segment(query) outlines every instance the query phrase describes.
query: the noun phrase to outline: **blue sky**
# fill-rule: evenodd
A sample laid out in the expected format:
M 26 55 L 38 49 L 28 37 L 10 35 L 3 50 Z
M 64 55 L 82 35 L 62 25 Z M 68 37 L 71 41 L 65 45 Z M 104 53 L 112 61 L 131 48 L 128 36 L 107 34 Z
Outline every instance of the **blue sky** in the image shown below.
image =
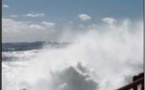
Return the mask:
M 135 20 L 140 20 L 142 24 L 143 12 L 143 0 L 3 0 L 2 3 L 2 32 L 2 36 L 3 42 L 31 41 L 52 40 L 56 40 L 62 36 L 64 35 L 66 39 L 72 38 L 72 36 L 77 34 L 78 33 L 83 33 L 93 29 L 102 31 L 109 30 L 105 28 L 102 29 L 102 27 L 107 27 L 103 25 L 101 26 L 100 24 L 105 22 L 109 25 L 113 25 L 114 29 L 117 25 L 115 23 L 120 24 L 120 28 L 123 25 L 127 25 L 123 27 L 129 26 L 129 23 L 133 21 L 131 20 L 137 21 Z M 100 26 L 99 28 L 96 26 Z
M 2 9 L 3 17 L 7 17 L 10 15 L 15 15 L 15 14 L 20 16 L 31 12 L 38 13 L 44 13 L 45 15 L 45 17 L 41 18 L 41 19 L 45 19 L 46 18 L 52 20 L 69 20 L 73 19 L 79 14 L 83 13 L 87 14 L 96 19 L 102 18 L 105 17 L 125 18 L 137 18 L 142 17 L 143 11 L 143 0 L 3 0 L 3 5 L 5 4 L 9 6 L 9 10 L 8 8 L 4 8 Z M 20 17 L 18 18 L 25 19 L 21 17 Z

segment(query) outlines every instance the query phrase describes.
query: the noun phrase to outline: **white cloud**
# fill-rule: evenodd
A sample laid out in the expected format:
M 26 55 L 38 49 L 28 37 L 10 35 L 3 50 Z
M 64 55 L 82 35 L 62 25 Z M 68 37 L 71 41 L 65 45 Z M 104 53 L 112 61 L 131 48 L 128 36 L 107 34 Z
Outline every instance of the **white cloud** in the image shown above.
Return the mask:
M 125 35 L 124 32 L 134 31 L 141 30 L 142 30 L 142 22 L 139 21 L 140 23 L 137 22 L 135 23 L 131 21 L 129 24 L 126 20 L 116 21 L 119 23 L 115 24 L 112 24 L 110 28 L 110 24 L 98 23 L 90 25 L 84 25 L 83 23 L 82 26 L 78 26 L 82 24 L 78 24 L 76 26 L 66 23 L 68 24 L 59 25 L 58 23 L 56 26 L 55 22 L 44 21 L 36 23 L 32 22 L 30 23 L 22 21 L 18 21 L 13 18 L 14 19 L 4 18 L 2 20 L 2 38 L 3 42 L 15 42 L 32 41 L 49 40 L 59 40 L 66 41 L 73 40 L 74 37 L 80 34 L 94 30 L 92 31 L 97 32 L 99 32 L 104 33 L 102 32 L 115 33 L 112 35 L 118 36 L 117 34 Z M 109 34 L 104 34 L 107 35 Z
M 54 27 L 55 25 L 55 23 L 51 22 L 44 21 L 41 23 L 47 27 Z
M 106 17 L 102 19 L 103 22 L 109 24 L 114 24 L 118 22 L 113 18 L 107 17 Z
M 23 29 L 29 28 L 28 27 L 27 23 L 13 20 L 14 19 L 7 19 L 3 18 L 2 21 L 2 31 L 9 33 L 14 32 L 19 32 Z
M 43 22 L 36 23 L 38 24 L 33 23 L 29 23 L 22 21 L 17 21 L 13 19 L 3 18 L 2 21 L 2 41 L 5 42 L 26 42 L 33 41 L 48 40 L 48 38 L 53 38 L 57 36 L 54 36 L 50 35 L 54 32 L 54 28 L 51 28 L 43 24 L 41 23 Z M 50 27 L 52 25 L 51 23 Z
M 91 19 L 91 17 L 89 15 L 85 14 L 81 14 L 78 16 L 80 20 L 85 21 L 87 21 Z
M 14 18 L 18 17 L 18 15 L 11 15 L 8 17 Z
M 5 5 L 2 5 L 3 8 L 9 8 L 9 5 L 3 4 Z
M 37 24 L 33 24 L 29 25 L 31 29 L 35 29 L 40 30 L 46 29 L 42 26 Z
M 44 17 L 46 15 L 43 13 L 29 13 L 23 16 L 28 17 L 34 17 L 32 18 L 39 17 Z

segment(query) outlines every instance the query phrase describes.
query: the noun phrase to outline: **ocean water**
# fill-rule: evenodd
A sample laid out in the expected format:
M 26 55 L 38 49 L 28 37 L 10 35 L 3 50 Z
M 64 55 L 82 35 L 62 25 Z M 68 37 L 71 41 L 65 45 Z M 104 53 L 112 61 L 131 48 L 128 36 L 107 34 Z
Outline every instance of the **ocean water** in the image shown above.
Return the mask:
M 114 90 L 132 81 L 132 76 L 144 71 L 143 70 L 143 29 L 139 26 L 133 26 L 139 30 L 129 31 L 134 28 L 129 28 L 124 26 L 120 27 L 109 26 L 109 27 L 104 29 L 111 29 L 111 30 L 103 32 L 92 29 L 85 33 L 79 35 L 69 42 L 57 42 L 41 43 L 43 42 L 36 43 L 30 42 L 32 43 L 11 43 L 3 44 L 2 61 L 2 90 Z

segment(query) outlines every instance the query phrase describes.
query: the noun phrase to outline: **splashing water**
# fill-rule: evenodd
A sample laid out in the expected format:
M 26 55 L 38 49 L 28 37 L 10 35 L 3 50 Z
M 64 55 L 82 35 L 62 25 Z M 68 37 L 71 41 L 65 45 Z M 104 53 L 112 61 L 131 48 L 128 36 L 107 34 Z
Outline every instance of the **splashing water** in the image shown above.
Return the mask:
M 27 52 L 26 57 L 27 60 L 16 61 L 11 63 L 16 64 L 21 66 L 13 67 L 7 66 L 3 61 L 2 68 L 2 90 L 113 90 L 117 88 L 130 82 L 133 75 L 137 74 L 143 71 L 143 29 L 142 22 L 137 22 L 129 24 L 125 21 L 120 24 L 102 25 L 97 27 L 89 28 L 87 32 L 76 36 L 71 44 L 64 48 L 54 49 L 49 48 L 45 47 L 36 53 L 32 52 L 25 51 Z M 27 57 L 29 54 L 33 53 L 33 57 Z

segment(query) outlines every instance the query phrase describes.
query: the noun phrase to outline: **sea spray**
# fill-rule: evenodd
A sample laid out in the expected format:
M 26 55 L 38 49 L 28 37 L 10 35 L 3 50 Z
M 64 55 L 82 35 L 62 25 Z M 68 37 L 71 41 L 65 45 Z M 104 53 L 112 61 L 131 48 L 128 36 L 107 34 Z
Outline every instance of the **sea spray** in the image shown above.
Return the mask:
M 82 34 L 77 34 L 74 38 L 69 45 L 64 48 L 51 48 L 46 46 L 37 52 L 38 53 L 30 52 L 34 56 L 26 58 L 28 59 L 20 62 L 25 63 L 17 67 L 7 66 L 3 61 L 3 65 L 2 74 L 2 90 L 113 90 L 122 86 L 130 82 L 133 75 L 137 74 L 143 71 L 143 30 L 142 21 L 137 22 L 131 22 L 127 20 L 118 23 L 104 24 L 100 24 L 100 26 L 95 27 L 89 27 L 87 32 Z M 9 62 L 10 63 L 14 63 L 19 61 Z M 23 59 L 23 57 L 19 59 Z

